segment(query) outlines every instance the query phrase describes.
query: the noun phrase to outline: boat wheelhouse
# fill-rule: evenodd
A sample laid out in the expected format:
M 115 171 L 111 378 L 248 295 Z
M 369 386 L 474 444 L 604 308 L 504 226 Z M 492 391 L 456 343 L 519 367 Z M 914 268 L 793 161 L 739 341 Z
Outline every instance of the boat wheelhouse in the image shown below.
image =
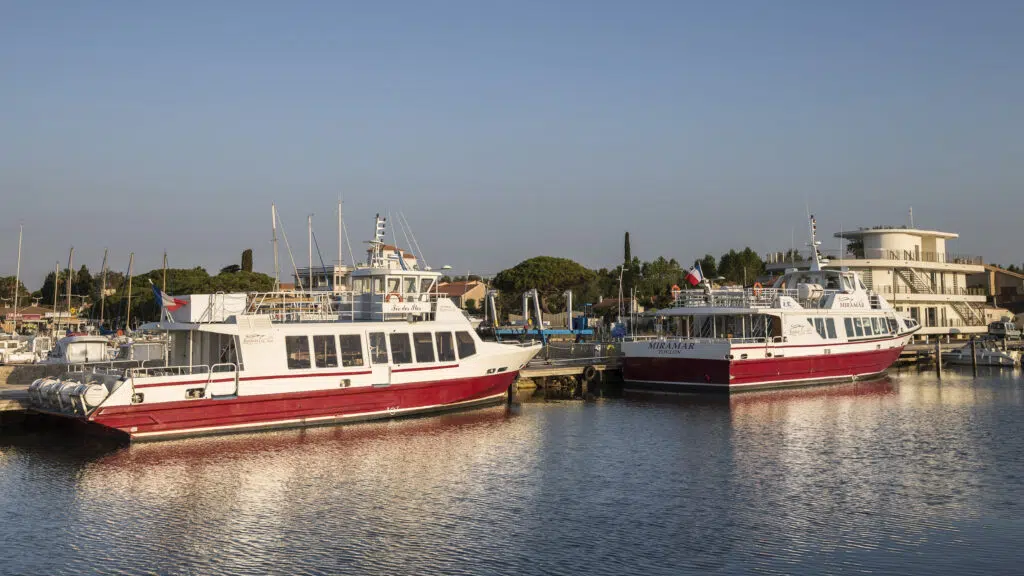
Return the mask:
M 702 289 L 683 291 L 672 308 L 658 312 L 667 322 L 670 336 L 626 342 L 622 345 L 624 360 L 623 373 L 627 388 L 667 391 L 706 390 L 729 391 L 865 378 L 885 372 L 897 358 L 920 325 L 896 312 L 884 298 L 867 290 L 856 272 L 821 268 L 813 218 L 810 225 L 816 257 L 807 271 L 790 270 L 768 287 L 712 289 L 705 279 Z
M 463 312 L 436 290 L 439 273 L 402 266 L 395 268 L 371 257 L 370 264 L 351 271 L 352 291 L 284 292 L 179 296 L 162 321 L 142 327 L 169 336 L 168 361 L 79 367 L 62 379 L 38 379 L 28 390 L 33 409 L 74 419 L 138 440 L 347 422 L 466 408 L 502 402 L 520 371 L 540 350 L 540 344 L 515 345 L 481 341 Z

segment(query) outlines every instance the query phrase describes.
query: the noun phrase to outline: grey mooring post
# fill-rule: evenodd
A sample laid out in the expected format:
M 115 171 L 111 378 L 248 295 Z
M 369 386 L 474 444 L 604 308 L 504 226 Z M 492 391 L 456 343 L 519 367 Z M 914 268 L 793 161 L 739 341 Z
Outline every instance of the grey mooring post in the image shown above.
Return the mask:
M 976 339 L 972 335 L 971 340 L 972 368 L 973 376 L 976 377 L 977 375 L 977 370 L 978 366 L 977 362 Z

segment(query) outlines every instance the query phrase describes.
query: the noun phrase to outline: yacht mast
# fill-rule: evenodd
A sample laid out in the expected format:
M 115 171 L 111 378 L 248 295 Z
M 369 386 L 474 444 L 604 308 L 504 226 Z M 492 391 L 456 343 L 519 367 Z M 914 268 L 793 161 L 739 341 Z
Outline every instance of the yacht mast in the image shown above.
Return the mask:
M 272 204 L 272 238 L 273 248 L 274 268 L 275 290 L 276 291 L 280 290 L 280 277 L 279 262 L 277 233 L 277 220 L 276 205 Z
M 56 337 L 56 333 L 59 329 L 60 325 L 60 317 L 57 313 L 57 300 L 59 292 L 59 262 L 55 262 L 54 290 L 53 306 L 54 322 L 55 320 L 54 334 Z
M 308 270 L 309 286 L 311 293 L 313 289 L 313 283 L 312 252 L 313 248 L 312 231 L 312 213 L 308 217 Z
M 342 204 L 339 198 L 337 209 L 338 221 L 338 264 L 340 267 L 343 263 L 343 251 L 342 236 L 343 232 L 342 227 Z
M 105 249 L 104 254 L 101 273 L 101 299 L 100 322 L 100 326 L 102 327 L 104 323 L 105 303 L 105 297 L 107 273 L 107 267 L 108 249 Z
M 66 288 L 67 302 L 67 308 L 69 319 L 69 327 L 71 320 L 70 315 L 71 306 L 72 276 L 74 247 L 72 246 L 69 253 L 67 286 Z
M 132 275 L 133 269 L 134 253 L 130 252 L 130 257 L 127 282 L 128 281 L 127 303 L 126 320 L 125 328 L 126 334 L 130 329 L 131 295 L 132 293 Z
M 14 328 L 14 332 L 17 332 L 18 318 L 19 295 L 20 291 L 20 270 L 22 246 L 23 224 L 19 226 L 18 256 L 14 288 L 14 301 L 13 308 Z

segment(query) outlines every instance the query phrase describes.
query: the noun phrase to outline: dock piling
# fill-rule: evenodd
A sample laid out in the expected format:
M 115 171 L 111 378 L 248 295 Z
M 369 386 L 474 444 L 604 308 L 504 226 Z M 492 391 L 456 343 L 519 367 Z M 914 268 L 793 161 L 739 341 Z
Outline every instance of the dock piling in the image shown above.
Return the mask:
M 935 348 L 935 354 L 936 374 L 939 379 L 943 378 L 942 377 L 942 369 L 941 346 L 941 339 L 936 337 Z
M 978 366 L 977 362 L 976 339 L 972 335 L 971 340 L 972 368 L 973 376 L 977 378 L 977 370 Z

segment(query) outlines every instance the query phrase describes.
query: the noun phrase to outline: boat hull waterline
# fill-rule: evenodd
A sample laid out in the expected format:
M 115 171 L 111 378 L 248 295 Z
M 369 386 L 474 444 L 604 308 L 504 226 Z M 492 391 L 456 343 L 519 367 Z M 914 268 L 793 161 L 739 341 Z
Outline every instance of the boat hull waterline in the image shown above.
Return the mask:
M 519 372 L 506 372 L 486 376 L 367 388 L 361 387 L 232 397 L 227 399 L 203 399 L 103 408 L 81 422 L 135 442 L 227 433 L 236 433 L 271 429 L 329 425 L 350 422 L 377 420 L 474 408 L 503 402 Z

